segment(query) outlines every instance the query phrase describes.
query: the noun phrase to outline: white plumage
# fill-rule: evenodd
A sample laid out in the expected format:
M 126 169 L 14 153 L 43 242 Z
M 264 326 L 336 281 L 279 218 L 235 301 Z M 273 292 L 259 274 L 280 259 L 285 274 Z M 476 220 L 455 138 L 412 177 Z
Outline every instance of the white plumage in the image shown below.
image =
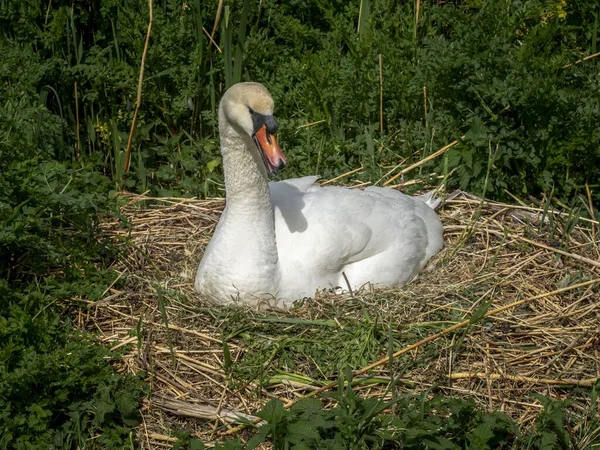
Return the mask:
M 226 190 L 226 207 L 198 269 L 195 289 L 213 303 L 224 304 L 239 301 L 253 305 L 266 302 L 272 307 L 287 308 L 297 299 L 313 296 L 317 289 L 348 286 L 344 275 L 353 289 L 368 283 L 379 285 L 403 284 L 413 278 L 443 246 L 442 225 L 433 208 L 437 202 L 430 196 L 411 197 L 391 189 L 370 187 L 363 191 L 337 187 L 318 187 L 315 176 L 268 183 L 267 172 L 282 168 L 285 161 L 271 133 L 273 102 L 266 89 L 258 83 L 240 83 L 229 89 L 222 99 L 219 110 L 219 122 Z M 261 153 L 262 143 L 267 141 L 260 132 L 266 119 L 269 144 L 274 143 L 275 148 Z

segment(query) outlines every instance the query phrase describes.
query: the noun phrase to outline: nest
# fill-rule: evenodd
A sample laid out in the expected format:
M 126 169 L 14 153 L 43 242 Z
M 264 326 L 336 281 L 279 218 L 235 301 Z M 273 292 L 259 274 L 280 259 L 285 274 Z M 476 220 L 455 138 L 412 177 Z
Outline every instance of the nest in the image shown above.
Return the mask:
M 445 201 L 439 213 L 445 228 L 445 248 L 415 280 L 401 288 L 370 289 L 344 294 L 321 292 L 289 312 L 263 312 L 246 308 L 216 308 L 206 304 L 193 291 L 194 274 L 224 204 L 222 199 L 151 198 L 143 195 L 123 194 L 122 219 L 104 222 L 103 230 L 117 242 L 129 242 L 114 269 L 120 274 L 101 300 L 92 303 L 80 320 L 81 325 L 99 331 L 102 339 L 125 353 L 121 369 L 133 373 L 145 370 L 153 393 L 142 405 L 143 422 L 138 431 L 142 448 L 172 447 L 174 430 L 187 430 L 204 441 L 221 440 L 240 430 L 239 420 L 255 420 L 256 413 L 271 398 L 279 398 L 287 407 L 299 399 L 333 390 L 343 366 L 352 368 L 360 395 L 383 397 L 392 377 L 400 394 L 430 391 L 474 400 L 483 408 L 505 411 L 524 426 L 531 424 L 543 406 L 530 393 L 537 392 L 555 399 L 570 399 L 572 411 L 583 413 L 590 404 L 590 389 L 600 377 L 600 251 L 597 238 L 598 222 L 542 207 L 496 203 L 460 192 Z

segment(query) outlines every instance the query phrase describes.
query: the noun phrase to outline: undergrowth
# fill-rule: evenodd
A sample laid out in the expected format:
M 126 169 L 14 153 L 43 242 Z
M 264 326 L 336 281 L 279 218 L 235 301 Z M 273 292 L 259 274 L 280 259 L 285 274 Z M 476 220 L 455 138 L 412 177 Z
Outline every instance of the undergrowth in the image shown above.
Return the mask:
M 257 415 L 267 423 L 259 426 L 253 425 L 256 434 L 244 444 L 238 439 L 215 445 L 214 449 L 233 450 L 251 450 L 268 441 L 272 443 L 274 449 L 323 449 L 338 450 L 349 449 L 462 450 L 516 449 L 523 450 L 595 449 L 600 447 L 600 422 L 596 413 L 597 391 L 592 392 L 591 407 L 582 418 L 565 412 L 568 402 L 551 400 L 541 395 L 533 394 L 544 406 L 536 420 L 535 427 L 522 431 L 517 423 L 503 412 L 483 412 L 472 401 L 431 394 L 428 390 L 418 396 L 408 395 L 400 396 L 387 400 L 372 398 L 363 399 L 349 386 L 352 382 L 351 374 L 340 378 L 337 392 L 329 396 L 335 401 L 335 406 L 324 409 L 321 400 L 312 398 L 299 400 L 286 410 L 280 400 L 271 400 Z M 174 445 L 173 449 L 205 449 L 204 443 L 185 435 Z M 572 431 L 575 424 L 582 425 L 577 434 Z
M 113 211 L 109 179 L 89 166 L 74 166 L 60 156 L 72 150 L 64 141 L 64 121 L 41 106 L 30 80 L 36 74 L 30 73 L 3 91 L 0 107 L 0 257 L 0 449 L 136 448 L 133 428 L 138 422 L 138 404 L 144 388 L 141 377 L 117 373 L 110 364 L 118 364 L 120 356 L 98 342 L 95 336 L 74 324 L 69 313 L 76 300 L 98 301 L 117 275 L 108 268 L 118 255 L 115 248 L 104 239 L 97 226 L 100 215 Z M 2 66 L 3 76 L 10 70 L 19 71 L 16 62 L 4 61 Z
M 446 385 L 444 381 L 437 387 L 434 379 L 427 379 L 433 386 L 419 395 L 405 393 L 407 389 L 413 390 L 416 384 L 405 374 L 414 373 L 438 358 L 447 358 L 459 352 L 464 334 L 458 331 L 457 339 L 443 339 L 420 347 L 419 357 L 401 357 L 389 364 L 392 376 L 364 376 L 353 378 L 347 367 L 361 368 L 399 348 L 403 348 L 465 319 L 456 311 L 470 307 L 489 287 L 484 283 L 475 290 L 470 285 L 456 292 L 454 299 L 445 299 L 457 307 L 451 314 L 440 311 L 429 315 L 426 323 L 390 323 L 383 293 L 376 294 L 382 303 L 381 311 L 372 304 L 368 314 L 359 302 L 348 300 L 343 303 L 343 313 L 333 305 L 319 316 L 332 319 L 309 319 L 258 315 L 239 309 L 209 311 L 222 331 L 224 346 L 233 341 L 244 348 L 243 356 L 233 363 L 225 350 L 223 368 L 231 374 L 228 383 L 233 389 L 247 389 L 252 385 L 256 386 L 255 396 L 261 397 L 264 389 L 288 383 L 317 388 L 334 379 L 338 379 L 338 391 L 320 399 L 306 398 L 298 401 L 288 410 L 279 399 L 272 400 L 256 415 L 267 422 L 259 426 L 248 423 L 254 434 L 247 440 L 234 439 L 216 444 L 217 449 L 253 449 L 266 441 L 276 449 L 471 449 L 475 450 L 500 449 L 538 450 L 600 448 L 600 420 L 597 415 L 597 386 L 591 390 L 575 388 L 575 396 L 591 396 L 587 408 L 573 408 L 569 401 L 553 399 L 534 392 L 526 393 L 523 401 L 538 402 L 542 407 L 532 422 L 525 427 L 503 412 L 484 410 L 471 399 L 450 397 L 442 386 Z M 204 444 L 187 433 L 182 433 L 174 449 L 204 448 Z M 464 330 L 465 334 L 474 331 L 469 327 L 478 326 L 488 329 L 488 324 L 477 324 L 490 305 L 483 304 L 471 317 L 472 325 Z M 370 389 L 385 390 L 383 394 L 365 395 Z M 392 294 L 389 301 L 399 300 Z
M 507 190 L 520 197 L 550 192 L 563 201 L 586 194 L 586 182 L 597 202 L 600 175 L 599 82 L 597 59 L 581 62 L 585 56 L 597 53 L 599 5 L 594 0 L 470 1 L 400 3 L 391 0 L 287 2 L 238 0 L 225 1 L 213 44 L 203 30 L 212 31 L 218 2 L 162 0 L 155 2 L 153 26 L 146 63 L 143 100 L 133 147 L 132 174 L 123 174 L 124 151 L 135 105 L 139 64 L 147 25 L 146 0 L 86 2 L 53 1 L 49 4 L 6 0 L 0 10 L 0 22 L 6 42 L 4 62 L 3 88 L 11 92 L 25 79 L 36 101 L 53 113 L 67 146 L 55 157 L 90 163 L 126 188 L 158 194 L 215 195 L 222 179 L 217 127 L 217 104 L 224 90 L 235 82 L 247 80 L 263 82 L 274 96 L 280 127 L 279 140 L 290 161 L 284 177 L 318 173 L 327 179 L 363 165 L 358 180 L 375 182 L 397 166 L 419 160 L 456 139 L 459 144 L 412 175 L 431 182 L 430 175 L 449 176 L 448 185 L 481 193 L 489 164 L 487 196 L 507 199 Z

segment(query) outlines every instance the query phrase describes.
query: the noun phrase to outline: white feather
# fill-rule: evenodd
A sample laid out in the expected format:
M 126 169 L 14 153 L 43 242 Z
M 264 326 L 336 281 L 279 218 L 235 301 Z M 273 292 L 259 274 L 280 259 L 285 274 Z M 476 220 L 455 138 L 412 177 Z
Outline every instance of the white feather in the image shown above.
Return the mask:
M 258 112 L 261 101 L 272 111 L 272 101 L 266 89 L 256 83 L 241 83 L 231 88 L 225 95 L 220 108 L 220 129 L 226 189 L 227 204 L 211 241 L 207 247 L 196 277 L 195 289 L 216 304 L 225 304 L 238 301 L 250 304 L 268 302 L 272 307 L 287 308 L 297 299 L 313 296 L 317 289 L 347 286 L 344 273 L 353 289 L 369 283 L 376 285 L 402 284 L 412 279 L 443 246 L 442 225 L 433 208 L 440 202 L 431 195 L 412 197 L 391 189 L 370 187 L 363 191 L 337 187 L 319 187 L 315 183 L 319 177 L 313 176 L 268 183 L 262 160 L 248 133 L 239 132 L 240 124 L 230 124 L 228 118 L 242 116 L 249 106 Z M 237 110 L 224 112 L 224 106 Z

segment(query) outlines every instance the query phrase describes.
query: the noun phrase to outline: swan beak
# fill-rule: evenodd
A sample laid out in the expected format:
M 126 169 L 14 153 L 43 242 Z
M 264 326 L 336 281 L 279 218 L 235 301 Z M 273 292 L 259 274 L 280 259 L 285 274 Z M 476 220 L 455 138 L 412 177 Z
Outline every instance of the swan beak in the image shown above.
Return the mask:
M 253 137 L 256 144 L 261 151 L 263 161 L 270 176 L 282 170 L 286 164 L 286 158 L 282 151 L 277 143 L 275 135 L 268 132 L 266 125 L 263 125 L 254 133 Z

